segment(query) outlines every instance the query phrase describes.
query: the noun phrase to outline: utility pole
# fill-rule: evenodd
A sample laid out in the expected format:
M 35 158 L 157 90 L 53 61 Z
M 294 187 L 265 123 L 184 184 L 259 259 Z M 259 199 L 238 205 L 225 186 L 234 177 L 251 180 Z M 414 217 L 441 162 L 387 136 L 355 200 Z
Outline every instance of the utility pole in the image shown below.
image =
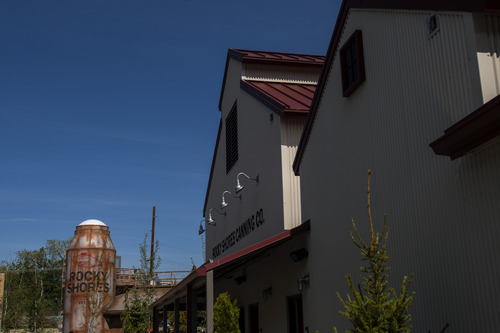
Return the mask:
M 2 315 L 3 311 L 2 302 L 4 294 L 5 275 L 5 273 L 0 273 L 0 331 L 2 331 Z
M 155 224 L 155 206 L 153 206 L 152 226 L 151 241 L 151 246 L 150 265 L 150 274 L 151 278 L 153 278 L 153 274 L 154 258 L 154 242 Z

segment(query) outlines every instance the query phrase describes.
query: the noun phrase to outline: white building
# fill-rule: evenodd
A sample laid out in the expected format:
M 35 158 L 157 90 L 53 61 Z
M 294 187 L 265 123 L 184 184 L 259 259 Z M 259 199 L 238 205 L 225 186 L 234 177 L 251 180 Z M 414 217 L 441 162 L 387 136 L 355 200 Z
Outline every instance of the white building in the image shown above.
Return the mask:
M 207 310 L 207 331 L 212 332 L 212 318 L 214 301 L 220 293 L 227 292 L 238 301 L 240 309 L 240 325 L 242 332 L 302 332 L 302 301 L 297 280 L 306 277 L 307 247 L 309 223 L 301 223 L 300 178 L 293 173 L 292 165 L 324 60 L 322 56 L 229 49 L 226 64 L 219 105 L 221 118 L 204 207 L 204 220 L 200 225 L 200 232 L 205 231 L 207 263 L 193 272 L 177 287 L 153 304 L 156 319 L 155 330 L 159 331 L 168 311 L 187 311 L 187 332 L 196 332 L 196 310 Z M 244 187 L 240 190 L 236 189 L 237 182 Z
M 498 332 L 500 325 L 500 140 L 500 1 L 357 1 L 345 0 L 341 8 L 312 106 L 293 168 L 301 178 L 302 221 L 310 221 L 309 257 L 306 262 L 311 284 L 303 292 L 305 332 L 331 332 L 334 325 L 341 331 L 353 327 L 338 311 L 343 310 L 336 291 L 344 297 L 348 291 L 345 275 L 351 274 L 356 283 L 360 282 L 361 255 L 349 236 L 352 216 L 360 229 L 367 232 L 366 192 L 367 170 L 372 169 L 372 210 L 377 229 L 381 229 L 383 213 L 387 213 L 390 230 L 388 253 L 392 269 L 389 273 L 390 285 L 399 290 L 404 275 L 415 274 L 411 289 L 417 293 L 410 310 L 414 332 L 438 332 L 448 322 L 450 332 Z

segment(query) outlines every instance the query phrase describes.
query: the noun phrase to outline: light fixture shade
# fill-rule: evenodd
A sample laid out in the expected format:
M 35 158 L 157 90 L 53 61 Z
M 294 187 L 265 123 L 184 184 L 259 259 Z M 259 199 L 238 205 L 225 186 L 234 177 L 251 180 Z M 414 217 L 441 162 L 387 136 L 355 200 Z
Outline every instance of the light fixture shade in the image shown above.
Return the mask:
M 238 178 L 237 179 L 237 183 L 235 187 L 235 192 L 237 193 L 243 189 L 245 187 L 241 185 Z
M 301 248 L 297 250 L 290 253 L 290 255 L 291 259 L 295 262 L 297 262 L 307 257 L 308 256 L 308 252 L 306 248 Z
M 199 235 L 202 235 L 205 231 L 205 230 L 200 223 L 199 232 L 198 230 Z
M 226 203 L 223 197 L 220 207 L 222 209 L 223 209 L 228 205 L 227 202 Z
M 231 194 L 231 192 L 226 190 L 226 191 L 223 192 L 222 197 L 222 201 L 220 205 L 220 208 L 223 209 L 229 204 L 225 201 L 224 194 L 227 193 Z
M 246 173 L 242 172 L 239 172 L 237 176 L 237 183 L 235 187 L 235 192 L 237 193 L 243 189 L 245 187 L 243 186 L 242 186 L 239 180 L 239 176 L 242 175 L 249 179 L 250 180 L 256 181 L 257 185 L 259 182 L 259 178 L 258 174 L 256 178 L 250 178 Z
M 298 278 L 297 280 L 298 286 L 298 291 L 301 292 L 303 291 L 304 287 L 309 286 L 310 284 L 310 279 L 309 275 L 307 275 L 302 278 Z
M 226 212 L 222 213 L 213 208 L 212 207 L 209 211 L 209 215 L 207 220 L 206 218 L 206 223 L 208 223 L 208 224 L 216 226 L 216 221 L 214 221 L 211 214 L 212 210 L 214 210 L 220 214 L 225 216 L 226 214 Z
M 239 176 L 242 175 L 249 179 L 250 180 L 255 181 L 257 186 L 259 183 L 259 174 L 257 174 L 256 178 L 250 178 L 246 173 L 242 172 L 239 172 L 237 176 L 237 183 L 235 187 L 235 189 L 236 193 L 237 193 L 243 189 L 245 187 L 241 185 L 239 180 Z

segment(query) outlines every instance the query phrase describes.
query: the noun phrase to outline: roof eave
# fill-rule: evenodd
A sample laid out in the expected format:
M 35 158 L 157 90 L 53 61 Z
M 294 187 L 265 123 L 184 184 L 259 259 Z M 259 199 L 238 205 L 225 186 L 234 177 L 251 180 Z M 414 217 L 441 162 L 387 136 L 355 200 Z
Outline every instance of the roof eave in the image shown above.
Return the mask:
M 282 103 L 264 94 L 249 84 L 244 80 L 240 80 L 240 88 L 259 101 L 269 108 L 281 117 L 283 115 L 285 107 Z
M 229 48 L 227 54 L 227 55 L 224 73 L 219 102 L 219 112 L 222 108 L 222 103 L 226 82 L 227 73 L 230 57 L 241 63 L 273 64 L 287 65 L 297 67 L 312 67 L 319 68 L 323 66 L 323 62 L 318 59 L 314 61 L 310 60 L 290 59 L 278 59 L 257 57 L 248 55 L 249 52 L 260 53 L 271 53 L 266 51 L 248 50 L 237 49 Z M 294 55 L 302 57 L 321 58 L 324 56 L 291 53 L 279 52 L 271 52 L 274 54 L 283 55 L 285 56 Z
M 499 95 L 451 126 L 445 130 L 443 135 L 428 145 L 433 149 L 435 154 L 440 155 L 449 156 L 451 160 L 461 157 L 483 144 L 500 135 L 500 95 Z
M 169 298 L 171 294 L 175 294 L 186 287 L 186 286 L 190 284 L 200 277 L 206 276 L 206 269 L 204 264 L 201 267 L 193 269 L 188 276 L 187 276 L 180 282 L 171 289 L 161 297 L 151 304 L 149 307 L 151 309 L 162 303 Z
M 336 49 L 337 49 L 343 27 L 349 10 L 353 8 L 388 9 L 423 10 L 448 11 L 483 12 L 500 12 L 500 1 L 494 0 L 480 0 L 476 1 L 464 0 L 443 0 L 439 1 L 431 0 L 412 1 L 408 2 L 395 0 L 343 0 L 329 45 L 326 57 L 315 94 L 312 102 L 310 111 L 299 144 L 296 156 L 292 165 L 295 175 L 300 175 L 300 167 L 305 149 L 312 129 L 312 125 L 317 112 L 318 104 L 322 97 L 329 71 L 331 67 Z
M 204 266 L 207 272 L 224 266 L 234 262 L 242 258 L 255 252 L 278 244 L 281 242 L 303 233 L 311 229 L 310 222 L 309 220 L 292 229 L 284 231 L 276 235 L 243 249 L 235 252 L 224 257 L 220 259 L 208 263 Z
M 232 49 L 229 49 L 228 52 L 226 59 L 225 68 L 224 72 L 223 79 L 220 96 L 219 103 L 218 105 L 219 111 L 222 111 L 222 102 L 225 88 L 226 82 L 227 72 L 228 70 L 230 57 L 229 52 Z
M 222 119 L 220 119 L 220 121 L 214 151 L 212 161 L 207 188 L 205 198 L 203 209 L 203 213 L 202 214 L 204 218 L 208 201 L 208 197 L 212 182 L 215 164 L 215 161 L 217 154 L 220 138 L 222 127 Z

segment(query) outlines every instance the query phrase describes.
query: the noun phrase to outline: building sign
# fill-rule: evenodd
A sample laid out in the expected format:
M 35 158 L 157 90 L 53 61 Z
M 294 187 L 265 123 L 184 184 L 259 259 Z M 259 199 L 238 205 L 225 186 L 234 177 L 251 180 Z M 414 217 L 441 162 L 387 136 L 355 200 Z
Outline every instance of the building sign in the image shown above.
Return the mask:
M 242 223 L 237 227 L 230 233 L 220 242 L 212 248 L 212 258 L 216 258 L 228 250 L 249 234 L 264 224 L 265 221 L 263 213 L 263 209 L 262 208 Z
M 102 260 L 99 260 L 87 252 L 81 252 L 76 258 L 76 271 L 71 271 L 70 273 L 68 282 L 66 288 L 67 293 L 103 292 L 107 293 L 110 289 L 109 283 L 105 282 L 107 280 L 108 274 L 100 269 L 100 264 L 102 264 Z
M 67 293 L 92 292 L 103 292 L 107 293 L 110 289 L 109 283 L 105 282 L 108 276 L 107 272 L 99 271 L 79 271 L 75 272 L 70 272 L 70 275 L 66 290 Z

